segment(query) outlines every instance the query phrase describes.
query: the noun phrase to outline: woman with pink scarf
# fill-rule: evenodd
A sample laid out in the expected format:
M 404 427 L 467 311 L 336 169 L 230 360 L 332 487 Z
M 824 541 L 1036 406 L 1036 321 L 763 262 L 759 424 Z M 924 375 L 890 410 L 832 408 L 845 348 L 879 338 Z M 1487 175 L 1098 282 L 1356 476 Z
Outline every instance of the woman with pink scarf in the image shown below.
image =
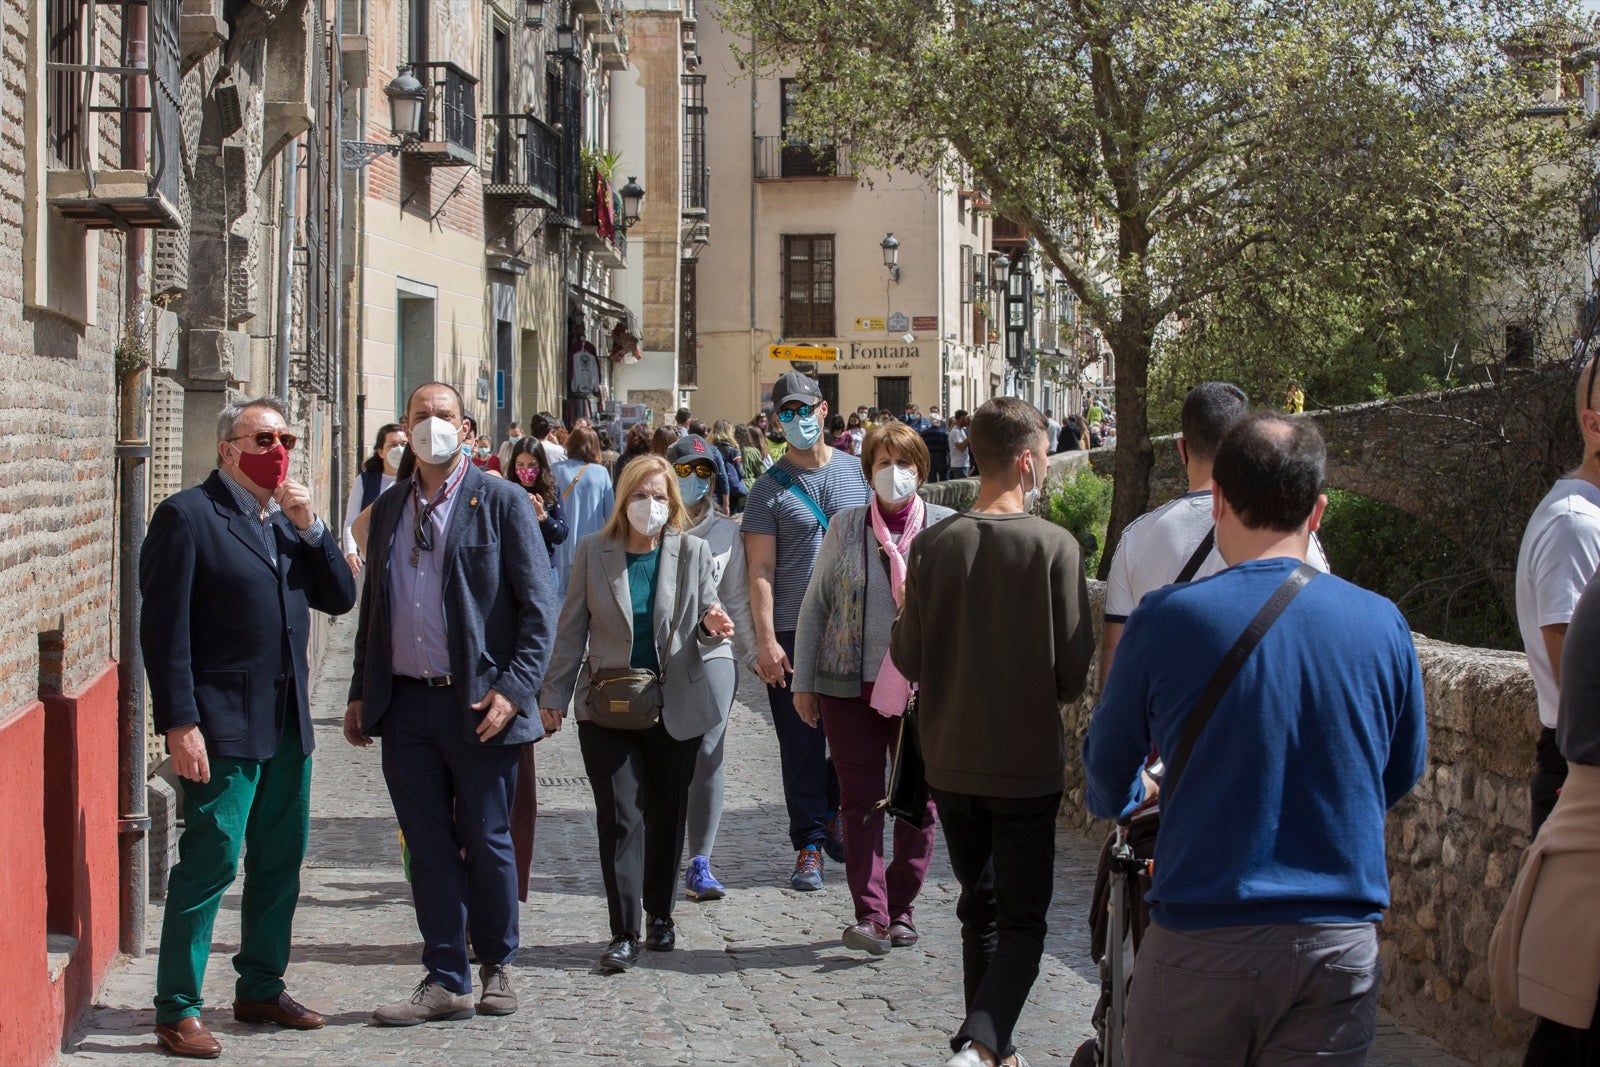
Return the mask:
M 884 813 L 875 806 L 884 796 L 886 771 L 911 689 L 888 657 L 889 634 L 900 603 L 911 543 L 922 530 L 954 514 L 950 509 L 925 503 L 916 492 L 929 476 L 930 454 L 916 431 L 897 420 L 870 429 L 862 442 L 862 469 L 876 492 L 870 504 L 834 514 L 815 563 L 797 625 L 793 683 L 795 710 L 810 726 L 823 728 L 839 782 L 847 884 L 855 907 L 855 922 L 843 931 L 843 944 L 877 955 L 917 943 L 913 906 L 925 879 L 935 837 L 934 809 L 931 800 L 921 829 L 895 820 L 892 859 L 885 866 Z

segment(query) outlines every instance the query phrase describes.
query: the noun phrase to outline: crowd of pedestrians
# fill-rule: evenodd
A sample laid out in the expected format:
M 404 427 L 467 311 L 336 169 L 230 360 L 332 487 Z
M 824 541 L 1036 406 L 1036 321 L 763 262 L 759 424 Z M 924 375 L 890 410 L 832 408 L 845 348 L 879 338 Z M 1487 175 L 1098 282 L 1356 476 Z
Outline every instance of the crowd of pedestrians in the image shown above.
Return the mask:
M 236 1017 L 300 1030 L 325 1023 L 285 988 L 300 865 L 309 833 L 308 613 L 359 613 L 343 737 L 378 752 L 407 861 L 423 974 L 414 989 L 373 1012 L 374 1023 L 401 1026 L 518 1011 L 514 967 L 533 851 L 534 743 L 557 738 L 571 717 L 591 787 L 611 940 L 596 966 L 617 974 L 675 946 L 677 900 L 714 901 L 733 891 L 714 871 L 728 717 L 741 669 L 761 677 L 779 746 L 792 890 L 814 892 L 841 863 L 853 913 L 839 917 L 844 945 L 878 956 L 917 942 L 916 905 L 940 829 L 960 891 L 964 1015 L 950 1042 L 953 1067 L 1024 1063 L 1012 1036 L 1038 969 L 1054 885 L 1055 834 L 1070 755 L 1059 708 L 1085 692 L 1097 646 L 1078 542 L 1035 512 L 1052 456 L 1114 437 L 1113 418 L 1097 403 L 1060 421 L 1019 399 L 995 398 L 974 411 L 831 411 L 816 380 L 791 371 L 774 383 L 771 407 L 738 424 L 678 410 L 670 426 L 603 427 L 538 412 L 496 449 L 447 382 L 418 386 L 399 421 L 379 427 L 335 537 L 286 471 L 295 440 L 280 401 L 266 396 L 223 409 L 214 475 L 157 508 L 141 558 L 144 645 L 156 718 L 179 776 L 185 826 L 169 888 L 156 990 L 158 1042 L 175 1056 L 216 1057 L 221 1046 L 198 1019 L 216 909 L 247 851 Z M 1392 603 L 1334 577 L 1316 536 L 1325 507 L 1323 442 L 1312 422 L 1252 409 L 1237 386 L 1212 381 L 1187 394 L 1178 444 L 1189 492 L 1127 526 L 1111 562 L 1100 647 L 1100 699 L 1081 747 L 1089 812 L 1112 819 L 1161 806 L 1149 906 L 1129 994 L 1124 1046 L 1128 1064 L 1361 1064 L 1374 1037 L 1380 971 L 1375 927 L 1388 903 L 1384 814 L 1417 783 L 1427 761 L 1422 681 L 1409 627 Z M 1516 591 L 1543 723 L 1529 796 L 1537 839 L 1496 939 L 1498 999 L 1544 1016 L 1529 1063 L 1588 1063 L 1600 966 L 1552 974 L 1535 966 L 1557 903 L 1591 899 L 1600 882 L 1600 837 L 1584 814 L 1600 807 L 1597 636 L 1600 631 L 1600 428 L 1592 363 L 1576 400 L 1586 459 L 1542 501 L 1527 528 Z M 917 726 L 928 800 L 887 827 L 881 802 L 898 738 Z M 923 499 L 928 483 L 976 474 L 977 503 L 959 514 Z M 1560 936 L 1600 934 L 1600 925 L 1566 915 Z

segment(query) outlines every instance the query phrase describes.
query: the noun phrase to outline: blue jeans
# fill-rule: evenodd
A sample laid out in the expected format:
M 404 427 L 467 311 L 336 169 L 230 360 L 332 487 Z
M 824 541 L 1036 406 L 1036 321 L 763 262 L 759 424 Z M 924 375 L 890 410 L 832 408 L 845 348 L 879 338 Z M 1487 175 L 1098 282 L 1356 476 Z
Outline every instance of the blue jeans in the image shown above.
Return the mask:
M 1360 1067 L 1374 1039 L 1381 970 L 1375 926 L 1370 923 L 1272 924 L 1177 932 L 1153 922 L 1143 939 L 1135 963 L 1124 1031 L 1129 1067 L 1284 1067 L 1312 1062 L 1329 1067 Z
M 789 836 L 796 852 L 810 844 L 822 845 L 826 835 L 824 823 L 839 806 L 839 785 L 832 763 L 828 758 L 824 731 L 805 724 L 795 712 L 791 688 L 768 685 L 769 704 L 778 740 L 785 801 L 789 818 Z M 795 653 L 795 632 L 776 632 L 776 638 L 792 664 Z M 792 674 L 786 681 L 792 683 Z

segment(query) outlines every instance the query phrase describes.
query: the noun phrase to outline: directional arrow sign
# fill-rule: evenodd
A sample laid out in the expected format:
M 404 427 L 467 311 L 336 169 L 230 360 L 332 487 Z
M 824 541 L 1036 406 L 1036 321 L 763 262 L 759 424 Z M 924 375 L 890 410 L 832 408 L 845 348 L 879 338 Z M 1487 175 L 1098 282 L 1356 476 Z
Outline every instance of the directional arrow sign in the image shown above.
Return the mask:
M 833 346 L 779 345 L 770 345 L 768 358 L 795 361 L 836 361 L 838 357 L 838 348 Z

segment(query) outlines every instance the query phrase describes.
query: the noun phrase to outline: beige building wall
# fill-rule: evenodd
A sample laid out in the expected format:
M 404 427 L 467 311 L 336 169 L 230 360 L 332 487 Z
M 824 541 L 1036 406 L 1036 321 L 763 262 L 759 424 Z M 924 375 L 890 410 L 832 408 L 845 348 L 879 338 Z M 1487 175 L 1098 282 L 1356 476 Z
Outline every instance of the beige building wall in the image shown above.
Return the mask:
M 952 181 L 941 185 L 907 173 L 854 174 L 842 149 L 837 177 L 793 177 L 782 156 L 782 89 L 778 78 L 751 80 L 733 56 L 734 42 L 721 24 L 715 3 L 703 6 L 699 42 L 707 78 L 711 196 L 716 219 L 712 244 L 700 255 L 700 389 L 694 404 L 697 414 L 746 419 L 769 401 L 772 382 L 793 365 L 769 357 L 769 345 L 801 342 L 838 347 L 838 360 L 801 368 L 822 376 L 824 391 L 836 390 L 840 411 L 910 400 L 923 408 L 973 405 L 989 395 L 985 346 L 973 337 L 970 305 L 962 301 L 961 251 L 987 249 L 988 220 L 976 219 Z M 832 235 L 834 242 L 834 324 L 830 335 L 801 337 L 784 333 L 785 235 Z M 891 231 L 899 242 L 899 281 L 885 268 L 881 243 Z

